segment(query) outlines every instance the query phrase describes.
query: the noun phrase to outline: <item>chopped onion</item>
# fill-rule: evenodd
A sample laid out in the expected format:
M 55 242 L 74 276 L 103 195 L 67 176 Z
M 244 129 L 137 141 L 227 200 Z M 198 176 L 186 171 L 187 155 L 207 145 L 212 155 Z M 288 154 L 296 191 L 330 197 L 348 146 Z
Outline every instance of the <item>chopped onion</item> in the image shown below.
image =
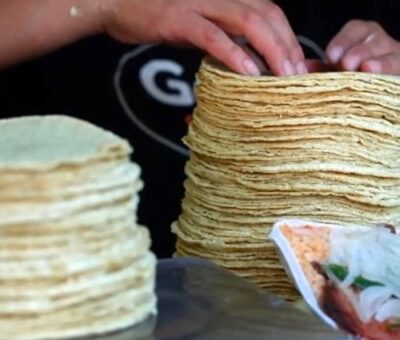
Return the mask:
M 359 293 L 360 316 L 363 322 L 367 322 L 371 320 L 371 319 L 377 312 L 391 297 L 393 293 L 392 289 L 382 286 L 374 286 L 365 289 Z
M 368 322 L 373 318 L 380 322 L 393 318 L 400 319 L 400 236 L 393 234 L 386 228 L 355 229 L 351 228 L 345 229 L 333 229 L 330 235 L 330 245 L 331 249 L 329 263 L 332 263 L 344 266 L 348 269 L 348 274 L 342 283 L 343 287 L 348 287 L 352 285 L 357 277 L 361 276 L 362 278 L 382 284 L 384 286 L 371 286 L 360 291 L 355 302 L 353 297 L 351 300 L 360 317 L 364 322 Z
M 382 283 L 393 290 L 394 295 L 400 298 L 400 264 L 398 260 L 400 257 L 400 236 L 391 233 L 389 229 L 382 227 L 372 228 L 364 230 L 349 228 L 347 229 L 333 229 L 330 235 L 330 245 L 331 249 L 329 262 L 341 265 L 346 266 L 348 270 L 348 274 L 343 283 L 346 286 L 350 286 L 354 281 L 356 277 L 361 276 L 366 279 Z
M 393 298 L 389 300 L 379 308 L 375 316 L 375 319 L 380 322 L 384 321 L 391 318 L 400 318 L 400 300 L 395 298 Z

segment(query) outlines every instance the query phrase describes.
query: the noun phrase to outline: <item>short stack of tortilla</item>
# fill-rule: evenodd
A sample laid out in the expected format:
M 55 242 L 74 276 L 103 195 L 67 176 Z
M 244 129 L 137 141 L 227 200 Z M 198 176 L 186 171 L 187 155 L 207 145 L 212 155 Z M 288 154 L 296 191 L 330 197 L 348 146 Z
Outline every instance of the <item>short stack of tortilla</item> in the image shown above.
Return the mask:
M 400 78 L 362 73 L 321 73 L 289 77 L 245 77 L 228 71 L 211 59 L 205 59 L 198 74 L 197 97 L 198 103 L 188 135 L 185 140 L 191 151 L 191 156 L 186 168 L 185 196 L 182 205 L 183 212 L 172 228 L 178 236 L 176 248 L 179 256 L 198 256 L 209 259 L 273 292 L 278 293 L 289 299 L 295 298 L 297 294 L 281 266 L 273 245 L 267 238 L 272 223 L 284 217 L 311 219 L 316 221 L 371 225 L 381 222 L 400 224 Z
M 136 212 L 138 201 L 138 192 L 142 186 L 139 166 L 128 160 L 132 149 L 126 141 L 111 133 L 79 120 L 63 116 L 31 116 L 0 121 L 0 321 L 1 337 L 5 339 L 45 339 L 93 335 L 120 329 L 133 325 L 156 313 L 156 299 L 154 291 L 155 269 L 155 256 L 149 251 L 150 239 L 147 229 L 137 225 Z

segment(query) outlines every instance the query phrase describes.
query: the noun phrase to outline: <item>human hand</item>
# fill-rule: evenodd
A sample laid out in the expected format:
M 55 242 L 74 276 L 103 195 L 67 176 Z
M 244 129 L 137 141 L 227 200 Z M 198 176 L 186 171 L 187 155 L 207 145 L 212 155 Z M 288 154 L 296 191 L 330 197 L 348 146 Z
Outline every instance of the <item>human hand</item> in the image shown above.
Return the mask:
M 151 42 L 188 43 L 204 50 L 236 72 L 249 75 L 260 75 L 260 70 L 248 53 L 231 37 L 238 36 L 246 38 L 249 42 L 265 60 L 274 75 L 287 75 L 302 74 L 307 72 L 304 60 L 304 54 L 282 10 L 271 1 L 265 0 L 117 0 L 99 0 L 99 18 L 102 29 L 117 40 L 128 43 L 146 43 Z
M 328 45 L 327 50 L 327 57 L 329 62 L 336 65 L 337 69 L 345 71 L 362 71 L 367 72 L 400 75 L 400 43 L 392 38 L 378 23 L 369 21 L 353 20 L 345 25 L 342 29 L 332 40 Z

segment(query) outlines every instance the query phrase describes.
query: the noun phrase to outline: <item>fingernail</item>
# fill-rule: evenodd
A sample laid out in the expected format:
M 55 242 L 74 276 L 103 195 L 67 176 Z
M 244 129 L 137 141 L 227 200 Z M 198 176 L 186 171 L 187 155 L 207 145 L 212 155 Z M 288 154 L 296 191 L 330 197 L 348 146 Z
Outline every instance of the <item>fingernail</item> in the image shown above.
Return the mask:
M 243 66 L 246 73 L 246 74 L 254 76 L 259 76 L 261 75 L 260 71 L 255 63 L 255 62 L 248 58 L 246 58 L 243 62 Z
M 335 47 L 334 47 L 329 51 L 328 56 L 331 62 L 334 63 L 338 63 L 341 58 L 344 52 L 342 48 L 338 46 L 337 46 Z
M 296 74 L 296 71 L 292 63 L 292 62 L 287 59 L 286 59 L 283 64 L 283 66 L 284 74 L 288 76 Z
M 358 58 L 354 56 L 349 56 L 351 57 L 347 58 L 346 59 L 344 62 L 344 66 L 347 71 L 356 71 L 357 68 L 358 70 L 359 64 L 359 60 Z
M 296 66 L 297 74 L 301 75 L 309 73 L 308 72 L 307 68 L 304 62 L 298 62 Z
M 369 72 L 375 73 L 380 74 L 378 73 L 382 73 L 382 66 L 380 62 L 375 60 L 371 61 L 369 61 L 365 63 L 365 65 Z

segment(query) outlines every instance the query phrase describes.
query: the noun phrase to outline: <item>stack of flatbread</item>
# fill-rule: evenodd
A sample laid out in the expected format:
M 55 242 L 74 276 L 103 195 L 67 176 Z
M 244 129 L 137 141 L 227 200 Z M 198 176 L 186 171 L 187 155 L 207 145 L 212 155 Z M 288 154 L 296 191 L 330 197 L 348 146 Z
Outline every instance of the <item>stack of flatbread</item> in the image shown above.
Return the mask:
M 288 77 L 247 77 L 234 74 L 207 58 L 202 64 L 198 77 L 197 93 L 198 103 L 186 142 L 192 152 L 186 167 L 185 197 L 183 201 L 183 211 L 177 222 L 173 224 L 173 231 L 178 234 L 177 254 L 183 256 L 199 256 L 210 259 L 273 292 L 279 293 L 289 299 L 297 296 L 279 261 L 273 245 L 267 238 L 272 223 L 283 217 L 309 219 L 326 222 L 373 225 L 380 222 L 400 223 L 400 78 L 362 73 L 330 73 Z
M 42 339 L 92 335 L 121 329 L 139 322 L 156 312 L 156 300 L 154 292 L 155 268 L 155 256 L 149 251 L 150 239 L 147 229 L 138 226 L 136 216 L 138 193 L 142 186 L 140 178 L 140 168 L 128 159 L 132 149 L 125 140 L 83 121 L 62 116 L 31 117 L 0 120 L 0 331 L 2 339 Z

